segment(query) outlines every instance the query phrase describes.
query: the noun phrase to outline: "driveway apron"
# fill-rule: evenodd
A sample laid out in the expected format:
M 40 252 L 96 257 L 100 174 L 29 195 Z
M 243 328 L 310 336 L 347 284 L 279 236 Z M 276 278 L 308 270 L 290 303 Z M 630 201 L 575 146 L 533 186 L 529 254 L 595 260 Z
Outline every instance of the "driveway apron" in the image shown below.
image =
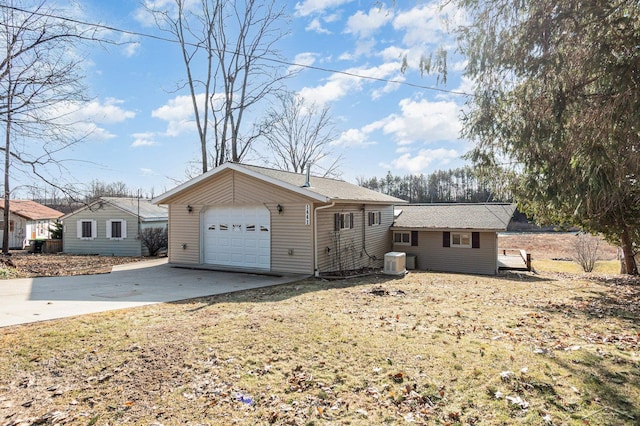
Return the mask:
M 168 265 L 166 259 L 160 259 L 134 263 L 116 267 L 108 274 L 4 280 L 0 281 L 0 327 L 106 311 L 174 301 L 282 284 L 299 280 L 306 277 L 290 275 L 277 276 L 193 269 L 175 268 Z

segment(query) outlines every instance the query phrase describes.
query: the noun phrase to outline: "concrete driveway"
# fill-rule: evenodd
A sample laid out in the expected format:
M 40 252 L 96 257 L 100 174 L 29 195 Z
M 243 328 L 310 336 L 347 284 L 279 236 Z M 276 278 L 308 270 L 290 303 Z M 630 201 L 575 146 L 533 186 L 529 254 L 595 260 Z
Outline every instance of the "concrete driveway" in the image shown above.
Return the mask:
M 305 276 L 275 276 L 228 272 L 176 268 L 168 266 L 166 258 L 128 264 L 116 267 L 108 274 L 61 277 L 0 280 L 0 327 L 92 313 L 186 299 L 243 290 L 277 285 L 302 279 Z

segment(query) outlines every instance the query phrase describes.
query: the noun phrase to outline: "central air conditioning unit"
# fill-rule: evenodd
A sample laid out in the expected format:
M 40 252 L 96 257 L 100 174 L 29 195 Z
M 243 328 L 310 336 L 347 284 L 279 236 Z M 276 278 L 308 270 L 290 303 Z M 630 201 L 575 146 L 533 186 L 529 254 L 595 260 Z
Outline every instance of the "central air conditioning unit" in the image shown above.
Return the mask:
M 405 275 L 407 271 L 406 270 L 406 253 L 402 252 L 389 252 L 384 255 L 384 268 L 383 273 L 389 275 Z

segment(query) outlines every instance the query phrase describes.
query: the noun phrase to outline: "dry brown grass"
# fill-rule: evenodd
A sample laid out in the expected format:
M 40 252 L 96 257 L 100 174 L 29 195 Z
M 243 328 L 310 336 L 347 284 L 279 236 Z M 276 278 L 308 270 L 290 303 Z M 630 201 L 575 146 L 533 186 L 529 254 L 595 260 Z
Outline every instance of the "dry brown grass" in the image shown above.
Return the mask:
M 419 424 L 632 425 L 640 423 L 640 285 L 637 280 L 614 275 L 618 261 L 601 261 L 595 274 L 580 274 L 578 264 L 551 258 L 568 258 L 566 234 L 501 237 L 501 247 L 524 248 L 534 253 L 534 265 L 540 274 L 510 274 L 494 277 L 416 272 L 400 279 L 378 276 L 340 281 L 309 280 L 277 287 L 1 329 L 0 344 L 0 424 L 70 424 L 91 425 L 138 424 L 237 424 L 322 425 Z
M 414 273 L 400 279 L 378 276 L 342 281 L 310 280 L 283 286 L 3 329 L 0 341 L 0 424 L 9 424 L 139 424 L 255 424 L 338 425 L 404 424 L 545 424 L 637 425 L 640 418 L 640 287 L 637 282 L 596 275 L 551 274 L 547 275 L 514 274 L 496 277 L 430 273 Z

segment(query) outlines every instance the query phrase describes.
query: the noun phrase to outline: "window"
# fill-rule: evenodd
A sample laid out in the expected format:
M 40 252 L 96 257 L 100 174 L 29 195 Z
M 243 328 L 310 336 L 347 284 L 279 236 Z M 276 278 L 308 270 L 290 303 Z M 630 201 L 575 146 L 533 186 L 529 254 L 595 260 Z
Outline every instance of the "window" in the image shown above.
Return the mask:
M 86 220 L 77 220 L 77 238 L 82 239 L 95 239 L 97 236 L 97 224 L 96 220 L 84 219 Z
M 460 233 L 452 232 L 451 235 L 451 247 L 471 247 L 471 235 L 468 233 Z
M 410 232 L 394 232 L 393 236 L 394 244 L 403 245 L 410 245 L 411 243 L 411 236 Z
M 109 239 L 118 240 L 126 238 L 126 221 L 121 219 L 115 220 L 108 220 L 106 223 L 106 237 Z
M 443 232 L 443 247 L 473 248 L 480 248 L 480 236 L 479 232 Z
M 372 211 L 368 212 L 368 224 L 369 226 L 380 225 L 381 223 L 381 212 L 379 211 Z
M 338 231 L 346 229 L 352 229 L 354 226 L 353 213 L 335 213 L 335 231 Z

